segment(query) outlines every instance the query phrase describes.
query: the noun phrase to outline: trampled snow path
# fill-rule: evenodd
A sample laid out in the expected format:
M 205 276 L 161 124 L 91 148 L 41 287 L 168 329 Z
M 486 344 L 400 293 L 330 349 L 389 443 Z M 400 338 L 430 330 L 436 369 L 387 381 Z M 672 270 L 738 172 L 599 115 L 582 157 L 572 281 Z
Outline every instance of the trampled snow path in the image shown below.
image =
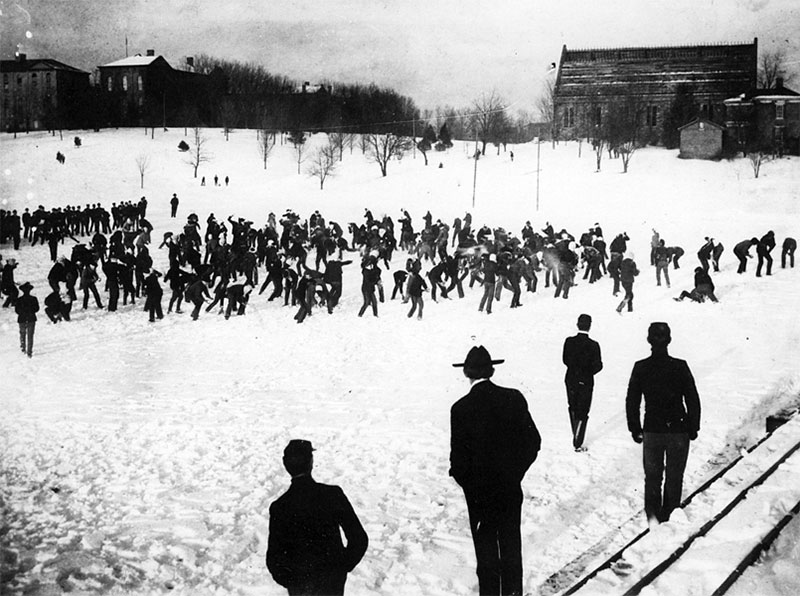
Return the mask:
M 137 130 L 84 134 L 84 147 L 73 152 L 48 135 L 0 139 L 4 162 L 0 188 L 9 208 L 130 199 L 147 194 L 156 238 L 184 220 L 169 220 L 167 200 L 176 191 L 182 199 L 181 218 L 192 211 L 251 217 L 260 226 L 270 210 L 280 215 L 288 206 L 305 216 L 315 209 L 340 222 L 360 221 L 364 207 L 396 217 L 405 206 L 418 223 L 427 209 L 448 223 L 469 209 L 475 220 L 517 231 L 526 220 L 579 232 L 599 220 L 609 237 L 626 229 L 642 273 L 635 284 L 636 312 L 617 316 L 608 278 L 592 286 L 580 281 L 568 300 L 553 300 L 550 290 L 522 295 L 523 308 L 510 310 L 506 293 L 491 317 L 477 313 L 478 291 L 438 304 L 426 299 L 424 321 L 408 320 L 398 301 L 381 304 L 379 319 L 355 317 L 360 302 L 358 266 L 345 267 L 343 304 L 332 316 L 319 310 L 301 326 L 292 321 L 293 310 L 254 297 L 246 316 L 229 320 L 207 312 L 195 324 L 184 313 L 151 325 L 137 305 L 117 312 L 77 311 L 71 324 L 37 323 L 35 358 L 20 358 L 12 313 L 0 311 L 2 390 L 0 494 L 5 515 L 2 540 L 15 573 L 15 590 L 46 594 L 65 586 L 89 592 L 283 594 L 263 567 L 269 503 L 289 485 L 279 457 L 289 438 L 308 438 L 316 445 L 316 479 L 343 486 L 371 537 L 367 556 L 347 581 L 349 594 L 467 594 L 475 591 L 474 560 L 461 491 L 448 476 L 449 407 L 468 387 L 452 366 L 476 342 L 507 362 L 497 369 L 497 383 L 521 388 L 544 438 L 543 451 L 524 481 L 523 529 L 526 591 L 535 592 L 546 578 L 641 510 L 641 454 L 625 429 L 623 396 L 633 361 L 647 355 L 646 330 L 651 320 L 667 320 L 673 329 L 672 354 L 687 359 L 698 382 L 703 408 L 703 428 L 690 453 L 685 490 L 700 484 L 714 468 L 761 433 L 765 416 L 796 400 L 798 388 L 800 269 L 775 270 L 773 277 L 737 276 L 730 249 L 739 240 L 774 229 L 780 242 L 788 233 L 797 237 L 799 162 L 793 158 L 770 164 L 755 181 L 742 162 L 685 162 L 666 151 L 651 148 L 637 153 L 626 176 L 612 160 L 596 175 L 589 155 L 577 160 L 575 145 L 542 148 L 542 212 L 533 211 L 535 145 L 515 146 L 516 161 L 490 154 L 479 163 L 478 204 L 471 209 L 472 162 L 457 148 L 437 157 L 445 168 L 423 167 L 419 159 L 392 163 L 385 179 L 355 151 L 321 194 L 312 179 L 297 175 L 290 147 L 279 148 L 267 174 L 259 168 L 253 133 L 238 130 L 228 144 L 213 136 L 214 170 L 232 178 L 231 188 L 199 188 L 175 151 L 182 129 L 151 141 Z M 605 367 L 597 381 L 585 455 L 570 450 L 560 346 L 582 311 L 594 316 L 592 335 L 602 344 Z M 676 303 L 670 298 L 690 286 L 695 251 L 708 233 L 725 243 L 721 272 L 715 275 L 720 304 Z M 688 251 L 669 288 L 657 288 L 647 257 L 651 227 Z M 17 280 L 31 279 L 41 300 L 49 264 L 45 247 L 22 248 Z M 141 192 L 132 156 L 150 150 L 159 157 Z M 63 170 L 52 159 L 57 147 L 68 154 Z M 157 265 L 165 271 L 166 253 L 152 249 Z M 406 255 L 397 254 L 392 269 L 402 267 Z

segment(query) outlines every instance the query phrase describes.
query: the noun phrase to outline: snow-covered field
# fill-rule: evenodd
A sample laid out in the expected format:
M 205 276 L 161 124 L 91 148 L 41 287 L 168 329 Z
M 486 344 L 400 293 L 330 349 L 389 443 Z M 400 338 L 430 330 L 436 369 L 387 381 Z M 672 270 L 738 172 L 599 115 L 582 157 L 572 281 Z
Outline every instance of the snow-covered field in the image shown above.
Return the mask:
M 618 160 L 605 159 L 598 174 L 589 147 L 542 145 L 537 212 L 537 145 L 513 146 L 515 160 L 491 147 L 478 163 L 474 206 L 472 146 L 457 145 L 446 154 L 431 153 L 428 168 L 419 154 L 390 163 L 387 178 L 355 148 L 320 192 L 318 180 L 298 173 L 292 146 L 277 146 L 264 172 L 253 131 L 234 131 L 227 142 L 218 130 L 206 130 L 213 161 L 202 165 L 198 176 L 231 178 L 229 187 L 201 186 L 176 148 L 184 129 L 150 135 L 141 130 L 81 131 L 82 148 L 44 133 L 0 137 L 0 198 L 6 210 L 147 199 L 156 243 L 166 231 L 178 232 L 188 213 L 244 216 L 263 226 L 270 210 L 279 217 L 289 207 L 305 218 L 316 208 L 329 220 L 363 222 L 364 207 L 396 219 L 407 208 L 418 229 L 427 210 L 448 224 L 469 210 L 476 225 L 502 226 L 517 235 L 528 218 L 538 230 L 548 221 L 577 235 L 599 222 L 608 241 L 625 230 L 642 272 L 635 285 L 635 312 L 617 315 L 608 277 L 591 286 L 580 280 L 567 300 L 553 298 L 552 287 L 522 295 L 523 308 L 511 310 L 506 292 L 490 316 L 478 312 L 479 290 L 436 303 L 427 298 L 423 321 L 406 318 L 407 306 L 390 300 L 391 274 L 383 273 L 388 296 L 377 318 L 355 316 L 361 303 L 359 265 L 345 267 L 343 300 L 332 316 L 319 309 L 300 326 L 293 319 L 294 310 L 256 295 L 244 317 L 171 315 L 152 325 L 138 303 L 115 312 L 73 310 L 73 322 L 53 325 L 40 313 L 32 360 L 19 353 L 15 314 L 0 311 L 0 481 L 2 569 L 8 593 L 284 594 L 264 567 L 269 504 L 289 486 L 280 455 L 289 438 L 307 438 L 315 444 L 315 479 L 343 486 L 371 538 L 367 555 L 348 580 L 348 594 L 471 594 L 478 590 L 463 494 L 448 474 L 449 408 L 469 387 L 452 362 L 461 362 L 471 345 L 482 344 L 505 363 L 497 368 L 496 383 L 521 388 L 543 437 L 543 449 L 523 482 L 524 590 L 535 595 L 549 576 L 635 515 L 643 519 L 641 449 L 627 434 L 623 399 L 633 362 L 650 354 L 645 338 L 650 321 L 667 321 L 672 328 L 671 354 L 689 360 L 703 405 L 702 428 L 691 449 L 684 491 L 700 485 L 713 469 L 763 434 L 765 416 L 799 401 L 800 269 L 780 269 L 780 242 L 800 234 L 800 159 L 788 158 L 766 164 L 756 180 L 747 161 L 679 161 L 676 152 L 650 148 L 636 152 L 625 175 Z M 581 312 L 593 315 L 592 336 L 601 343 L 605 368 L 597 377 L 585 454 L 572 451 L 560 350 Z M 696 252 L 707 235 L 726 245 L 715 280 L 719 304 L 677 303 L 671 298 L 691 286 Z M 792 540 L 782 540 L 783 551 L 767 562 L 746 593 L 793 594 L 798 586 L 779 579 L 800 575 L 800 558 Z M 737 274 L 734 244 L 773 229 L 779 245 L 772 277 Z M 50 265 L 47 248 L 1 246 L 2 256 L 18 258 L 17 283 L 30 279 L 41 302 Z M 687 251 L 678 271 L 671 270 L 672 288 L 658 287 L 648 258 L 651 229 Z M 135 160 L 142 153 L 152 157 L 142 190 Z M 166 272 L 167 254 L 151 246 L 157 268 Z M 178 219 L 169 219 L 169 197 L 180 196 Z M 403 267 L 406 254 L 396 253 L 392 270 Z M 63 167 L 53 159 L 59 150 L 67 156 Z

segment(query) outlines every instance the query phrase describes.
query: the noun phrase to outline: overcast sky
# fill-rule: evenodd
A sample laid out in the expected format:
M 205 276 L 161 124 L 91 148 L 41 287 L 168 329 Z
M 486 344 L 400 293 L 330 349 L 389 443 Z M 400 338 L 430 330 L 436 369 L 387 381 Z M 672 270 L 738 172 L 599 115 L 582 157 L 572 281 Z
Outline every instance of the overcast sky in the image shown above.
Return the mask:
M 795 71 L 800 73 L 800 0 L 407 0 L 59 0 L 0 0 L 0 50 L 4 59 L 12 58 L 18 45 L 31 58 L 50 57 L 87 71 L 125 56 L 127 35 L 129 56 L 151 48 L 177 67 L 185 56 L 204 53 L 223 58 L 257 62 L 272 72 L 302 81 L 376 82 L 413 98 L 419 107 L 465 106 L 482 93 L 495 91 L 519 109 L 531 109 L 551 62 L 558 62 L 562 46 L 576 48 L 708 43 L 749 42 L 758 37 L 760 51 L 784 47 Z

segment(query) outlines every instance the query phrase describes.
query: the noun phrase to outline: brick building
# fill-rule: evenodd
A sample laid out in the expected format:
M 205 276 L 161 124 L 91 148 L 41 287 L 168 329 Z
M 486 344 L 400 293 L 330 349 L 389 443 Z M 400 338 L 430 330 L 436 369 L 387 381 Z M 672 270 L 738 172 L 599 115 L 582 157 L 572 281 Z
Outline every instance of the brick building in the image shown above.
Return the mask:
M 679 85 L 687 85 L 700 107 L 701 116 L 715 123 L 724 123 L 724 100 L 755 87 L 757 70 L 757 38 L 751 44 L 699 45 L 667 47 L 636 47 L 609 49 L 562 50 L 554 96 L 555 114 L 559 136 L 563 138 L 591 137 L 592 133 L 608 114 L 609 106 L 625 104 L 633 96 L 641 106 L 642 139 L 649 142 L 660 142 L 664 117 L 670 108 Z
M 196 119 L 189 125 L 201 122 L 208 108 L 210 80 L 208 76 L 192 72 L 192 59 L 187 59 L 186 70 L 176 70 L 161 56 L 156 56 L 154 50 L 147 50 L 146 55 L 139 54 L 99 66 L 99 79 L 97 83 L 103 97 L 106 108 L 106 124 L 129 126 L 149 126 L 173 124 L 180 120 L 179 124 L 186 124 L 185 119 Z
M 730 141 L 736 148 L 746 150 L 762 150 L 773 151 L 779 154 L 787 153 L 800 156 L 800 94 L 784 86 L 783 79 L 778 78 L 775 89 L 753 89 L 725 101 L 726 111 L 726 124 Z
M 25 54 L 19 53 L 15 60 L 0 60 L 0 75 L 2 79 L 2 98 L 0 102 L 0 130 L 7 132 L 79 127 L 82 121 L 83 105 L 89 89 L 89 73 L 67 65 L 52 59 L 27 59 Z

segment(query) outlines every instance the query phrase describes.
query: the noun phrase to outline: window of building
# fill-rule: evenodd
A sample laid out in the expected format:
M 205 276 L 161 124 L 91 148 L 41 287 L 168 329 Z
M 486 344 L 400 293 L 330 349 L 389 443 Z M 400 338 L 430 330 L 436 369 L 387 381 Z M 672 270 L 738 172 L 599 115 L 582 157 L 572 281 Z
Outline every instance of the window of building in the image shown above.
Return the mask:
M 138 87 L 138 91 L 141 92 L 143 91 L 143 79 L 141 75 L 138 75 L 137 82 Z
M 567 106 L 565 110 L 564 123 L 564 127 L 573 127 L 575 124 L 575 110 L 574 106 Z
M 31 76 L 31 86 L 35 89 L 38 85 L 38 77 L 36 73 L 32 73 Z
M 111 76 L 110 75 L 107 79 L 107 89 L 109 92 L 113 91 L 113 80 Z
M 658 123 L 658 106 L 648 106 L 646 113 L 646 125 L 650 127 L 655 127 Z
M 122 87 L 124 91 L 127 91 L 128 89 L 128 79 L 127 75 L 123 75 L 122 80 Z
M 8 91 L 9 87 L 9 78 L 7 74 L 3 74 L 3 89 L 4 91 Z
M 50 90 L 51 88 L 52 82 L 52 78 L 51 73 L 46 73 L 45 78 L 45 85 L 46 89 Z
M 602 108 L 597 106 L 594 110 L 594 125 L 599 127 L 602 123 Z
M 783 120 L 785 116 L 785 104 L 782 102 L 777 102 L 776 105 L 776 119 L 779 120 Z
M 23 84 L 23 79 L 21 75 L 18 75 L 17 78 L 17 86 L 21 88 Z

